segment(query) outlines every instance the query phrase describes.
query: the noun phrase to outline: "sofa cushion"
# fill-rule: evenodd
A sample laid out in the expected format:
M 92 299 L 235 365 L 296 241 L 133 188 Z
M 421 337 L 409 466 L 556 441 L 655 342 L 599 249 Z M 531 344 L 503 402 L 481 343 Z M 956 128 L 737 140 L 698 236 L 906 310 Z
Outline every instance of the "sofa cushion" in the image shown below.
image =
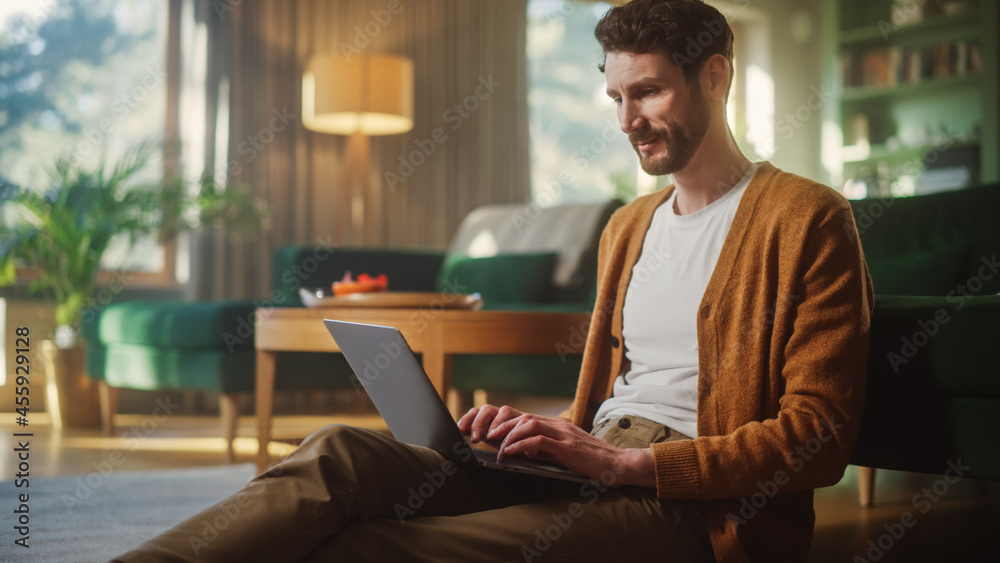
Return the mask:
M 199 302 L 172 300 L 134 300 L 113 304 L 99 311 L 84 311 L 82 322 L 82 333 L 85 339 L 92 343 L 126 343 L 144 345 L 220 348 L 224 350 L 252 348 L 253 342 L 254 303 L 250 301 L 209 301 Z
M 88 377 L 103 380 L 113 387 L 148 390 L 171 389 L 185 389 L 215 391 L 224 393 L 252 391 L 254 387 L 254 375 L 255 355 L 251 348 L 231 353 L 224 349 L 147 346 L 120 342 L 106 345 L 88 345 L 86 362 Z
M 90 345 L 87 349 L 87 375 L 92 379 L 106 381 L 110 386 L 143 390 L 182 389 L 212 391 L 227 393 L 252 391 L 255 386 L 255 353 L 253 349 L 242 349 L 231 353 L 224 349 L 154 346 L 120 343 L 113 343 L 106 345 Z M 275 390 L 361 388 L 342 354 L 322 353 L 287 353 L 277 354 L 278 374 L 275 384 Z
M 486 306 L 516 303 L 539 303 L 545 300 L 547 291 L 551 286 L 552 273 L 557 261 L 557 254 L 553 252 L 543 252 L 526 254 L 504 254 L 481 258 L 453 255 L 446 258 L 437 282 L 438 290 L 467 293 L 480 293 Z
M 610 216 L 623 202 L 613 200 L 598 203 L 570 204 L 543 208 L 533 204 L 506 204 L 482 206 L 469 213 L 459 226 L 448 248 L 448 254 L 481 257 L 512 253 L 557 252 L 559 258 L 552 274 L 551 284 L 560 289 L 579 288 L 596 274 L 596 252 L 600 235 Z
M 922 296 L 943 296 L 955 289 L 964 276 L 970 245 L 962 243 L 939 247 L 925 251 L 867 259 L 875 293 L 885 295 Z

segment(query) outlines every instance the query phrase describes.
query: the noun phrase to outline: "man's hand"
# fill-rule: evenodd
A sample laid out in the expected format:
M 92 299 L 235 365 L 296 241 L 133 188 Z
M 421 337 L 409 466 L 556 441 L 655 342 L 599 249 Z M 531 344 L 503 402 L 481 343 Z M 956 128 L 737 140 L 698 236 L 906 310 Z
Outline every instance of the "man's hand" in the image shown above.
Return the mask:
M 610 445 L 564 419 L 556 419 L 523 413 L 506 406 L 498 408 L 489 404 L 480 408 L 471 410 L 458 421 L 459 428 L 463 433 L 471 435 L 473 443 L 484 439 L 499 448 L 498 459 L 513 455 L 522 455 L 528 458 L 558 462 L 572 470 L 592 478 L 606 480 L 609 469 L 616 476 L 612 486 L 632 485 L 655 487 L 655 475 L 654 460 L 651 449 L 623 449 Z
M 494 434 L 495 428 L 508 421 L 523 416 L 523 413 L 508 406 L 498 407 L 488 404 L 481 407 L 473 408 L 459 419 L 458 424 L 459 430 L 464 434 L 470 436 L 473 444 L 487 439 L 487 443 L 497 447 L 504 436 Z

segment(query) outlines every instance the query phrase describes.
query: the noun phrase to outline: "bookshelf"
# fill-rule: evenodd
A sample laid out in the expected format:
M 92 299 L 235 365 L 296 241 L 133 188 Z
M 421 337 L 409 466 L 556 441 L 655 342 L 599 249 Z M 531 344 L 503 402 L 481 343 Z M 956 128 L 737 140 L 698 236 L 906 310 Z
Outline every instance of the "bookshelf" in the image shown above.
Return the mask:
M 952 183 L 980 184 L 999 181 L 998 102 L 998 3 L 992 0 L 824 0 L 825 79 L 837 94 L 835 102 L 824 106 L 823 163 L 830 172 L 832 184 L 843 188 L 848 197 L 906 195 L 939 189 Z

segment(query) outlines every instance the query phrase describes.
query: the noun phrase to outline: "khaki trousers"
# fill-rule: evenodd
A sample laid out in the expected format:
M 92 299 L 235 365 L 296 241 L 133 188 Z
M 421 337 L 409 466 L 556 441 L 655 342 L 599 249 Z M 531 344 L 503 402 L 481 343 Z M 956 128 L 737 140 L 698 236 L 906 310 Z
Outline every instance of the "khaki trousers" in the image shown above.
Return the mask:
M 125 563 L 153 562 L 291 562 L 426 561 L 431 562 L 560 561 L 662 561 L 677 562 L 714 561 L 701 502 L 657 499 L 653 489 L 626 486 L 616 488 L 611 470 L 595 482 L 582 484 L 457 464 L 430 449 L 404 444 L 377 432 L 334 424 L 314 433 L 281 463 L 252 480 L 243 490 L 118 558 Z M 593 433 L 609 443 L 628 448 L 687 437 L 637 416 L 600 424 Z

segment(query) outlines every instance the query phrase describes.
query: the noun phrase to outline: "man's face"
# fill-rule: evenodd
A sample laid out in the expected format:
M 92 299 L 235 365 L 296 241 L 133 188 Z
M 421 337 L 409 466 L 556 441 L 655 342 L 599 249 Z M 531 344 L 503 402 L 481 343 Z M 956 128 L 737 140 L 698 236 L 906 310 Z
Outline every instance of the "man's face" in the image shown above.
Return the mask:
M 618 117 L 622 130 L 627 133 L 645 172 L 652 175 L 670 174 L 685 168 L 702 142 L 710 122 L 709 105 L 696 81 L 689 85 L 682 72 L 662 53 L 637 54 L 613 52 L 606 55 L 605 68 L 608 94 L 618 105 Z

